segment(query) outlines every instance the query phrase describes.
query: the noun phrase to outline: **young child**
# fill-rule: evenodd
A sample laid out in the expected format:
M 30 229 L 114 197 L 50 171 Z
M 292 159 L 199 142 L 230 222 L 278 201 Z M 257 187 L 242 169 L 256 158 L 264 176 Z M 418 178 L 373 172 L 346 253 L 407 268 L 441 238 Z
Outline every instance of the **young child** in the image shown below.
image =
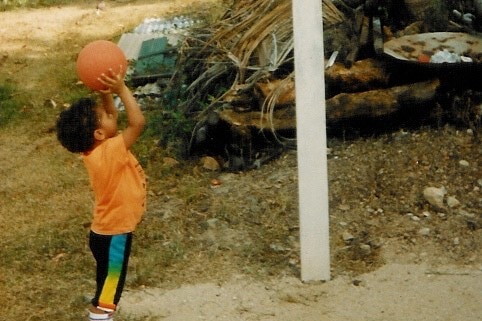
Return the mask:
M 141 134 L 145 123 L 145 119 L 135 99 L 123 80 L 122 73 L 116 75 L 111 70 L 99 78 L 108 89 L 99 91 L 100 103 L 90 98 L 82 98 L 60 114 L 57 124 L 57 137 L 61 144 L 71 152 L 82 153 L 84 164 L 87 170 L 95 198 L 95 204 L 89 240 L 89 245 L 96 262 L 96 280 L 97 288 L 89 310 L 89 320 L 113 320 L 113 315 L 121 296 L 126 278 L 127 266 L 131 247 L 132 235 L 145 210 L 146 184 L 142 167 L 129 150 Z M 118 113 L 115 107 L 112 94 L 117 94 L 124 104 L 129 125 L 119 135 L 117 132 L 117 121 Z

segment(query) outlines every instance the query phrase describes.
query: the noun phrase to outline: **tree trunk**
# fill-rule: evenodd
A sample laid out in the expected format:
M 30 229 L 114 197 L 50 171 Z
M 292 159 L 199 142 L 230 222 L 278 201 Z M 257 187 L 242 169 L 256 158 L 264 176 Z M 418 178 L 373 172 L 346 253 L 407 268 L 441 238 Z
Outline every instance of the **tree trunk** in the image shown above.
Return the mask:
M 326 112 L 327 122 L 332 121 L 337 121 L 360 116 L 377 117 L 393 113 L 406 106 L 417 104 L 421 106 L 433 100 L 437 89 L 441 83 L 437 78 L 433 80 L 385 89 L 381 89 L 349 94 L 345 93 L 339 94 L 331 98 L 326 101 Z

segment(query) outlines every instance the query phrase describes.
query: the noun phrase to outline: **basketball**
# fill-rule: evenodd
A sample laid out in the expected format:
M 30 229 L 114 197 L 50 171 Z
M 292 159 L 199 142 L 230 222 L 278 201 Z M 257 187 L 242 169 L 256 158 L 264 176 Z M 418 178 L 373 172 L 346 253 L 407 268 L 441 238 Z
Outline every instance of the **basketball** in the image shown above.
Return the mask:
M 105 40 L 96 40 L 86 45 L 79 53 L 76 63 L 76 70 L 79 77 L 83 84 L 93 90 L 100 90 L 107 89 L 98 79 L 103 73 L 107 73 L 109 69 L 113 70 L 114 74 L 118 74 L 122 68 L 124 75 L 127 69 L 127 60 L 121 49 L 113 42 Z

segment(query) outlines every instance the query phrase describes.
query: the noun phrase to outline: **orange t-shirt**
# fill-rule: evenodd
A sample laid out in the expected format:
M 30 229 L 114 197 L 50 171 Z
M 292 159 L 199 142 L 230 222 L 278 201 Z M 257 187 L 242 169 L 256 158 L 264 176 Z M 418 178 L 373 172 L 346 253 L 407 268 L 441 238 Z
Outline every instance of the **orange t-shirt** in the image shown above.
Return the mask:
M 90 181 L 95 197 L 93 220 L 91 227 L 92 231 L 98 234 L 110 235 L 126 233 L 134 231 L 142 216 L 145 210 L 146 194 L 146 180 L 142 167 L 132 153 L 126 148 L 122 134 L 108 139 L 91 151 L 84 154 L 83 160 L 89 175 Z

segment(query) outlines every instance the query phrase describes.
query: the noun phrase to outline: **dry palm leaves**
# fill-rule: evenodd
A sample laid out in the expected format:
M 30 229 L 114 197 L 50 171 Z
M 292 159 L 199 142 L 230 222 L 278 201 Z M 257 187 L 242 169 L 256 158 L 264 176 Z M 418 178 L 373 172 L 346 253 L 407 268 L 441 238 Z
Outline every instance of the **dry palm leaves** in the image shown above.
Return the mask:
M 185 42 L 182 53 L 185 55 L 180 60 L 192 78 L 187 81 L 191 84 L 188 88 L 189 97 L 183 109 L 187 112 L 202 110 L 199 116 L 200 120 L 213 109 L 233 101 L 233 97 L 241 96 L 245 93 L 254 98 L 254 87 L 258 82 L 276 79 L 285 79 L 289 81 L 293 79 L 293 33 L 291 0 L 245 0 L 235 2 L 219 21 L 202 30 L 197 30 L 193 37 Z M 325 24 L 335 24 L 343 21 L 343 14 L 328 0 L 323 0 L 323 19 Z M 266 96 L 264 101 L 260 103 L 257 99 L 253 99 L 253 107 L 272 116 L 280 90 L 274 90 L 271 94 Z M 198 107 L 202 104 L 203 108 Z
M 217 23 L 210 26 L 208 30 L 202 30 L 201 33 L 211 35 L 210 39 L 204 40 L 199 38 L 187 40 L 185 51 L 190 57 L 201 64 L 192 69 L 201 73 L 191 83 L 189 89 L 195 98 L 206 96 L 202 92 L 207 91 L 210 95 L 217 90 L 211 87 L 226 87 L 225 91 L 214 95 L 216 101 L 220 101 L 224 96 L 228 96 L 238 92 L 251 89 L 257 81 L 275 71 L 283 64 L 290 63 L 293 46 L 291 11 L 291 1 L 283 0 L 279 1 L 240 1 Z
M 333 4 L 331 0 L 323 0 L 322 2 L 323 8 L 322 13 L 323 19 L 323 23 L 326 25 L 333 25 L 338 24 L 343 22 L 346 18 L 342 12 Z

